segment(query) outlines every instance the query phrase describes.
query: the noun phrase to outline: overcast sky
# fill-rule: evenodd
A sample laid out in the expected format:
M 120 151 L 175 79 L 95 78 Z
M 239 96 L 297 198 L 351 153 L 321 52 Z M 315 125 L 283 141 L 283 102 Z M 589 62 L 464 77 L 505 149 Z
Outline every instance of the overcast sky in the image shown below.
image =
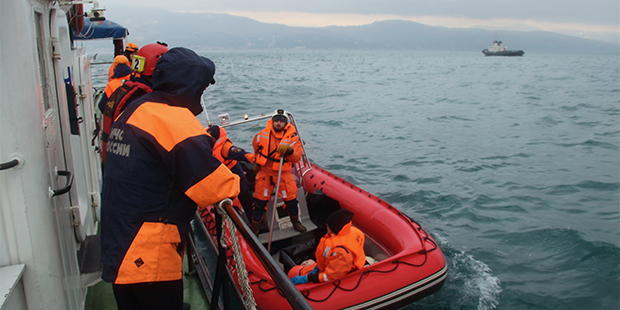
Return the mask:
M 287 0 L 182 0 L 175 1 L 165 0 L 99 0 L 99 6 L 107 9 L 106 15 L 113 16 L 114 10 L 133 10 L 138 12 L 140 7 L 158 8 L 178 12 L 203 12 L 226 13 L 239 16 L 245 16 L 263 22 L 285 24 L 291 26 L 304 26 L 319 27 L 331 25 L 356 25 L 369 24 L 377 20 L 396 19 L 410 20 L 434 26 L 465 27 L 480 25 L 504 27 L 516 24 L 523 24 L 549 31 L 570 30 L 589 32 L 620 32 L 620 0 L 614 0 L 313 0 L 309 1 Z

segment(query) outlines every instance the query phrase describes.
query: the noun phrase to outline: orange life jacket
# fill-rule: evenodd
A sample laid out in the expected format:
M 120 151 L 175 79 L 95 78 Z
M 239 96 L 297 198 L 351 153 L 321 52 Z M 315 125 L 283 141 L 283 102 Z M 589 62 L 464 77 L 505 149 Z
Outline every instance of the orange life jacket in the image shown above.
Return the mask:
M 104 92 L 108 98 L 110 97 L 115 90 L 123 84 L 125 80 L 126 80 L 130 77 L 129 75 L 124 77 L 118 78 L 110 79 L 106 86 L 104 90 Z
M 316 251 L 316 259 L 319 270 L 318 282 L 326 282 L 340 278 L 352 271 L 360 269 L 365 265 L 366 258 L 363 246 L 364 246 L 365 235 L 358 229 L 352 226 L 351 221 L 340 230 L 337 235 L 329 234 L 323 237 L 320 241 Z
M 213 155 L 223 163 L 231 170 L 236 164 L 238 160 L 228 159 L 224 158 L 229 154 L 222 154 L 225 150 L 227 153 L 232 145 L 231 140 L 227 136 L 226 130 L 222 126 L 219 129 L 220 134 L 218 139 L 215 143 L 213 149 Z
M 279 168 L 280 154 L 275 151 L 279 145 L 288 145 L 292 147 L 299 146 L 294 144 L 299 143 L 299 139 L 296 136 L 294 125 L 287 123 L 283 131 L 278 133 L 272 131 L 272 121 L 269 120 L 265 128 L 255 136 L 254 146 L 255 152 L 256 164 L 270 168 L 273 170 L 278 171 Z M 282 169 L 283 172 L 290 171 L 293 164 L 285 159 L 283 162 Z

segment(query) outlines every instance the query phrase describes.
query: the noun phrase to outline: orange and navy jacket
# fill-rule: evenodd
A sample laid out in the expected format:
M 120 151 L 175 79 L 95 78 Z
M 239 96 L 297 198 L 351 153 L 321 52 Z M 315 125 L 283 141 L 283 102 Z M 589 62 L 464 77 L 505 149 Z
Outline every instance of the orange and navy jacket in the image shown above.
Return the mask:
M 287 123 L 283 131 L 279 132 L 275 132 L 272 128 L 273 124 L 272 119 L 268 120 L 265 128 L 254 136 L 253 145 L 256 164 L 260 165 L 264 171 L 268 173 L 275 171 L 276 175 L 279 168 L 280 154 L 275 151 L 281 145 L 291 145 L 293 153 L 289 155 L 285 156 L 282 167 L 282 172 L 286 172 L 291 170 L 293 164 L 298 163 L 301 158 L 303 150 L 299 139 L 292 124 Z
M 326 234 L 320 241 L 315 254 L 319 271 L 318 278 L 318 282 L 326 282 L 338 279 L 350 272 L 363 268 L 366 260 L 364 249 L 364 244 L 365 236 L 360 230 L 352 226 L 351 221 L 340 230 L 337 235 L 331 234 Z
M 134 78 L 134 79 L 127 81 L 113 92 L 110 96 L 102 110 L 103 122 L 101 138 L 102 142 L 102 152 L 101 150 L 102 161 L 105 162 L 106 156 L 107 143 L 109 136 L 112 124 L 117 117 L 123 112 L 126 106 L 134 100 L 152 91 L 150 84 L 141 78 Z
M 153 91 L 137 99 L 125 109 L 113 124 L 108 142 L 107 157 L 103 182 L 101 218 L 101 259 L 103 267 L 102 279 L 107 282 L 125 284 L 180 280 L 182 276 L 183 251 L 190 228 L 190 222 L 198 206 L 205 207 L 226 198 L 235 198 L 239 192 L 239 177 L 235 175 L 213 156 L 208 136 L 195 116 L 201 111 L 200 96 L 213 76 L 214 66 L 211 61 L 183 48 L 173 48 L 159 60 L 158 66 L 163 62 L 160 76 L 153 79 Z
M 254 163 L 255 159 L 253 153 L 249 153 L 242 149 L 234 146 L 231 141 L 227 136 L 226 130 L 222 127 L 219 127 L 219 138 L 215 142 L 213 148 L 213 155 L 217 158 L 223 163 L 230 169 L 232 170 L 239 160 L 248 162 L 249 163 Z M 208 128 L 204 129 L 207 130 Z

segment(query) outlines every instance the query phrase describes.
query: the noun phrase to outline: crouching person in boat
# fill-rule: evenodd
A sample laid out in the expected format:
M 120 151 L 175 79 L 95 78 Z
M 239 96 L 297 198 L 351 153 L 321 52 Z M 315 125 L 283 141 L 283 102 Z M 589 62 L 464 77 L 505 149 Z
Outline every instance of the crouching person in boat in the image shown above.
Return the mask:
M 264 215 L 273 190 L 276 185 L 279 169 L 281 173 L 278 195 L 282 198 L 294 229 L 304 233 L 307 229 L 300 223 L 298 212 L 297 187 L 294 176 L 291 171 L 292 165 L 300 161 L 303 151 L 300 141 L 293 125 L 288 122 L 288 118 L 283 110 L 279 109 L 267 123 L 265 128 L 254 137 L 253 145 L 256 162 L 254 171 L 256 175 L 252 224 L 252 231 L 258 237 Z M 283 162 L 280 167 L 280 160 L 283 156 Z
M 358 229 L 352 226 L 353 212 L 345 209 L 341 209 L 331 214 L 326 220 L 327 228 L 327 234 L 320 241 L 315 254 L 317 261 L 313 264 L 307 261 L 290 269 L 288 274 L 294 284 L 304 284 L 310 282 L 317 283 L 330 281 L 338 279 L 351 272 L 363 268 L 366 262 L 366 258 L 363 246 L 365 239 L 364 234 Z
M 223 163 L 234 173 L 240 177 L 240 193 L 238 196 L 239 201 L 244 211 L 249 224 L 252 217 L 253 199 L 250 190 L 249 183 L 239 161 L 244 161 L 252 164 L 255 160 L 254 154 L 245 151 L 244 149 L 234 146 L 232 142 L 228 137 L 225 128 L 213 125 L 206 129 L 207 133 L 214 139 L 213 151 L 213 155 Z
M 234 174 L 213 155 L 208 136 L 196 116 L 202 112 L 200 99 L 206 87 L 214 83 L 215 64 L 211 61 L 186 48 L 174 48 L 166 52 L 157 63 L 153 75 L 153 91 L 135 100 L 113 123 L 108 144 L 113 146 L 108 151 L 103 182 L 101 218 L 101 258 L 103 267 L 102 280 L 113 284 L 113 290 L 119 309 L 183 309 L 183 298 L 182 266 L 185 245 L 197 206 L 205 207 L 227 198 L 235 198 L 239 192 L 239 177 Z

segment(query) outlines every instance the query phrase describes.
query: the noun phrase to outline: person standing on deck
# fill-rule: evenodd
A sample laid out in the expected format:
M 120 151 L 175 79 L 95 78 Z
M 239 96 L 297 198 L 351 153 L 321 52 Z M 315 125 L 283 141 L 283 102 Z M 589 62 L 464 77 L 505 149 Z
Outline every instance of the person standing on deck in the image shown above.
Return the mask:
M 246 215 L 247 220 L 251 222 L 253 202 L 249 184 L 242 167 L 239 161 L 244 161 L 250 163 L 254 163 L 255 159 L 254 154 L 246 152 L 244 149 L 234 146 L 232 142 L 228 137 L 225 128 L 216 125 L 212 125 L 206 129 L 207 133 L 214 139 L 213 155 L 223 163 L 234 173 L 240 177 L 240 192 L 238 198 Z
M 304 233 L 307 229 L 300 223 L 298 212 L 297 187 L 294 176 L 291 171 L 292 165 L 300 161 L 303 150 L 294 126 L 288 122 L 288 118 L 283 110 L 279 109 L 267 123 L 265 128 L 254 137 L 253 145 L 256 162 L 255 167 L 256 177 L 252 223 L 252 231 L 257 237 L 260 232 L 261 223 L 273 190 L 276 185 L 280 164 L 280 157 L 284 158 L 281 170 L 281 177 L 278 195 L 282 198 L 294 229 Z
M 134 43 L 130 42 L 126 44 L 126 46 L 125 50 L 122 55 L 119 55 L 114 58 L 113 62 L 108 71 L 108 80 L 109 80 L 113 77 L 114 71 L 119 64 L 124 64 L 129 65 L 132 63 L 133 57 L 138 51 L 138 45 Z
M 113 74 L 106 85 L 104 92 L 100 101 L 98 105 L 100 109 L 103 113 L 105 105 L 108 101 L 111 95 L 127 80 L 129 80 L 134 72 L 127 64 L 120 64 L 116 66 Z
M 185 245 L 197 206 L 205 207 L 227 198 L 235 198 L 239 192 L 239 178 L 213 156 L 208 136 L 196 116 L 202 112 L 201 97 L 206 87 L 214 83 L 215 64 L 211 61 L 186 48 L 174 48 L 162 55 L 153 71 L 153 91 L 133 101 L 112 125 L 102 191 L 101 228 L 101 259 L 103 268 L 102 279 L 113 284 L 113 290 L 119 309 L 154 309 L 181 310 L 183 306 L 182 265 Z
M 123 85 L 116 88 L 114 92 L 108 95 L 106 91 L 99 104 L 99 107 L 103 115 L 103 128 L 101 137 L 102 143 L 102 164 L 105 164 L 107 148 L 107 142 L 113 121 L 124 111 L 126 106 L 134 100 L 152 91 L 152 76 L 156 64 L 163 54 L 169 50 L 166 44 L 158 42 L 159 43 L 148 44 L 143 46 L 134 57 L 133 71 L 140 75 L 134 76 L 129 81 L 125 81 Z M 118 65 L 120 67 L 125 65 Z

